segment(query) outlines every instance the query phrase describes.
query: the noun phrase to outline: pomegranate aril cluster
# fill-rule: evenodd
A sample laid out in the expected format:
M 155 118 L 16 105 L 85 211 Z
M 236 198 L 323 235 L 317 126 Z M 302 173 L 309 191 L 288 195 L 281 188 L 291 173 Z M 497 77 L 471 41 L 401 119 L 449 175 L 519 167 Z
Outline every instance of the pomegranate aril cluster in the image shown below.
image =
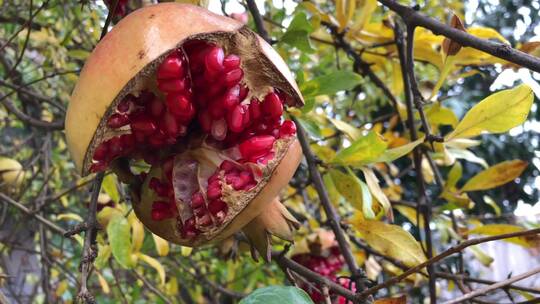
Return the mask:
M 207 179 L 208 185 L 204 194 L 199 190 L 192 193 L 190 201 L 182 202 L 187 207 L 191 209 L 192 216 L 186 220 L 178 227 L 184 238 L 193 238 L 209 227 L 221 224 L 226 216 L 228 211 L 228 205 L 222 198 L 223 189 L 225 184 L 237 191 L 248 191 L 257 185 L 252 172 L 230 161 L 225 160 L 221 164 L 219 168 Z M 178 210 L 175 201 L 172 180 L 171 166 L 166 162 L 163 168 L 165 182 L 155 177 L 149 181 L 149 186 L 160 198 L 153 202 L 151 216 L 154 221 L 160 221 L 178 217 Z
M 330 248 L 328 254 L 324 256 L 307 253 L 294 255 L 292 259 L 298 263 L 340 284 L 345 288 L 355 290 L 354 284 L 350 284 L 350 280 L 347 278 L 340 278 L 336 276 L 342 269 L 345 263 L 344 258 L 341 254 L 338 247 L 335 246 Z M 317 290 L 308 285 L 299 286 L 307 292 L 315 303 L 324 303 L 325 299 L 323 295 Z M 333 303 L 345 303 L 346 299 L 340 296 L 334 299 Z

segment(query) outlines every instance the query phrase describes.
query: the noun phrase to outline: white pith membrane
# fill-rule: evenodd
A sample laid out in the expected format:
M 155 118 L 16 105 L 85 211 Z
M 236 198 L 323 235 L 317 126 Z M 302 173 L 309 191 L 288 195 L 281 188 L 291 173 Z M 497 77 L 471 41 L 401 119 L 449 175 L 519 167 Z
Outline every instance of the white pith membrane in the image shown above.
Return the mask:
M 118 158 L 130 159 L 130 165 L 142 185 L 139 191 L 141 201 L 151 199 L 151 208 L 142 209 L 136 204 L 147 205 L 142 202 L 135 203 L 134 208 L 140 219 L 155 233 L 173 242 L 194 246 L 211 240 L 231 222 L 261 190 L 295 139 L 296 129 L 293 122 L 282 119 L 283 103 L 291 97 L 277 88 L 257 86 L 257 90 L 252 90 L 244 75 L 244 69 L 241 56 L 225 53 L 224 47 L 200 40 L 194 40 L 170 52 L 156 68 L 155 73 L 145 81 L 146 86 L 128 94 L 108 117 L 103 139 L 95 149 L 90 170 L 94 172 L 105 170 Z M 268 217 L 258 216 L 248 224 L 250 228 L 246 235 L 265 258 L 269 257 L 270 234 L 292 241 L 292 230 L 299 224 L 280 202 L 276 200 L 268 204 L 269 208 Z

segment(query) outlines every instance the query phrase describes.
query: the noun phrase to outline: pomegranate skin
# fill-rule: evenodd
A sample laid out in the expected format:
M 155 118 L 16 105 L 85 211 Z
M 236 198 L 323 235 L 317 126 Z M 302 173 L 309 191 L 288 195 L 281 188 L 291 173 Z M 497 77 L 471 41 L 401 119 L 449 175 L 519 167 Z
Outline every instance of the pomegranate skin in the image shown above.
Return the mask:
M 268 75 L 268 79 L 278 77 L 277 83 L 287 86 L 291 100 L 284 101 L 290 105 L 302 105 L 303 101 L 293 77 L 285 63 L 277 53 L 265 42 L 236 20 L 214 14 L 203 8 L 187 4 L 171 3 L 162 3 L 142 8 L 125 17 L 101 40 L 87 60 L 72 94 L 66 117 L 66 135 L 68 146 L 76 166 L 83 176 L 88 175 L 92 155 L 97 145 L 106 132 L 106 120 L 119 101 L 130 92 L 144 87 L 144 79 L 141 75 L 153 71 L 153 63 L 164 56 L 188 38 L 232 35 L 238 35 L 252 46 L 250 58 L 258 58 L 274 68 L 276 75 Z M 248 41 L 250 37 L 254 37 L 255 41 Z

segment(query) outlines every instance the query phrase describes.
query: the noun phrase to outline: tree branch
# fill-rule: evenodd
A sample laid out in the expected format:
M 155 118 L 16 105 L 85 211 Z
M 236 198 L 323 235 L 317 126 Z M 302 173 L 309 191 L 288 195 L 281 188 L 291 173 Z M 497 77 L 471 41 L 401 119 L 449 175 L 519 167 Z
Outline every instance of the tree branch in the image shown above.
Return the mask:
M 446 302 L 442 304 L 457 304 L 479 296 L 484 295 L 489 292 L 506 286 L 534 275 L 540 272 L 540 267 L 534 269 L 529 271 L 500 282 L 475 290 L 462 296 Z
M 263 19 L 254 0 L 246 0 L 248 8 L 250 12 L 254 19 L 254 21 L 257 31 L 262 38 L 267 42 L 270 43 L 272 42 L 270 37 L 268 33 L 265 28 L 264 24 Z
M 362 298 L 372 294 L 382 289 L 397 283 L 414 273 L 418 272 L 425 267 L 441 260 L 468 247 L 479 244 L 493 241 L 515 237 L 528 236 L 538 234 L 540 233 L 540 228 L 523 231 L 480 238 L 472 239 L 463 242 L 456 246 L 452 247 L 436 256 L 426 261 L 411 268 L 399 275 L 360 293 L 358 297 Z
M 451 27 L 425 15 L 407 6 L 402 5 L 393 0 L 377 0 L 402 17 L 406 24 L 412 26 L 420 26 L 428 29 L 437 35 L 442 35 L 449 38 L 465 47 L 471 47 L 505 60 L 512 62 L 537 72 L 540 72 L 540 59 L 515 49 L 508 45 L 476 37 L 468 33 Z

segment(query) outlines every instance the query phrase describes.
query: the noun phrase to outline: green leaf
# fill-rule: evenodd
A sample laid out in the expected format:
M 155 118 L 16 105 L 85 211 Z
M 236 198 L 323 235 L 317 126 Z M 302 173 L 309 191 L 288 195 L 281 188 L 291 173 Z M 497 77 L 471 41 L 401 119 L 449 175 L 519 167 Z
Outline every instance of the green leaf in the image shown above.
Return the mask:
M 302 118 L 297 117 L 298 121 L 311 137 L 319 139 L 322 137 L 321 132 L 320 126 L 314 121 L 307 116 L 303 116 Z
M 338 152 L 333 161 L 334 163 L 353 166 L 362 166 L 374 162 L 386 151 L 387 144 L 375 131 L 370 131 L 367 135 L 360 138 L 354 142 L 348 147 Z
M 372 198 L 367 185 L 363 182 L 349 169 L 347 174 L 333 168 L 330 172 L 331 178 L 339 193 L 356 209 L 362 211 L 365 218 L 374 218 L 375 215 L 372 209 Z
M 285 33 L 282 37 L 280 41 L 284 43 L 288 44 L 299 49 L 300 51 L 308 53 L 312 53 L 316 50 L 311 44 L 309 36 L 313 29 L 312 25 L 307 18 L 307 15 L 303 12 L 298 12 L 295 16 L 291 22 Z
M 113 256 L 121 266 L 125 268 L 129 268 L 133 266 L 133 261 L 131 255 L 131 247 L 132 249 L 131 241 L 130 226 L 126 218 L 122 215 L 115 215 L 110 221 L 107 227 L 107 233 Z
M 307 97 L 312 97 L 320 95 L 332 95 L 340 91 L 352 89 L 354 87 L 361 81 L 361 77 L 356 73 L 349 71 L 343 70 L 339 70 L 323 76 L 317 77 L 309 81 L 304 83 L 301 88 L 303 93 L 308 93 Z
M 109 174 L 104 177 L 102 185 L 103 190 L 104 190 L 115 203 L 118 203 L 120 198 L 119 193 L 117 187 L 116 179 L 115 175 L 111 174 Z
M 462 192 L 469 191 L 474 191 L 491 189 L 507 183 L 520 176 L 527 166 L 527 162 L 520 160 L 513 160 L 511 161 L 505 161 L 491 167 L 479 173 L 470 179 L 461 189 Z
M 240 301 L 239 304 L 283 304 L 287 303 L 302 304 L 313 304 L 313 302 L 305 291 L 296 287 L 288 286 L 270 286 L 268 287 L 260 288 L 256 290 Z
M 365 167 L 361 169 L 364 175 L 368 188 L 371 193 L 383 207 L 385 214 L 389 214 L 389 216 L 393 217 L 391 211 L 391 206 L 390 202 L 387 197 L 379 186 L 379 182 L 372 169 Z
M 373 161 L 374 162 L 384 162 L 388 163 L 393 161 L 406 155 L 412 151 L 415 147 L 424 142 L 424 137 L 422 137 L 414 141 L 406 144 L 395 148 L 384 151 L 385 152 Z
M 506 132 L 512 128 L 521 124 L 526 120 L 534 99 L 532 89 L 528 86 L 523 84 L 513 89 L 505 90 L 492 94 L 471 108 L 466 114 L 453 132 L 446 136 L 446 141 L 456 138 L 470 138 L 485 133 L 490 133 L 494 134 Z

